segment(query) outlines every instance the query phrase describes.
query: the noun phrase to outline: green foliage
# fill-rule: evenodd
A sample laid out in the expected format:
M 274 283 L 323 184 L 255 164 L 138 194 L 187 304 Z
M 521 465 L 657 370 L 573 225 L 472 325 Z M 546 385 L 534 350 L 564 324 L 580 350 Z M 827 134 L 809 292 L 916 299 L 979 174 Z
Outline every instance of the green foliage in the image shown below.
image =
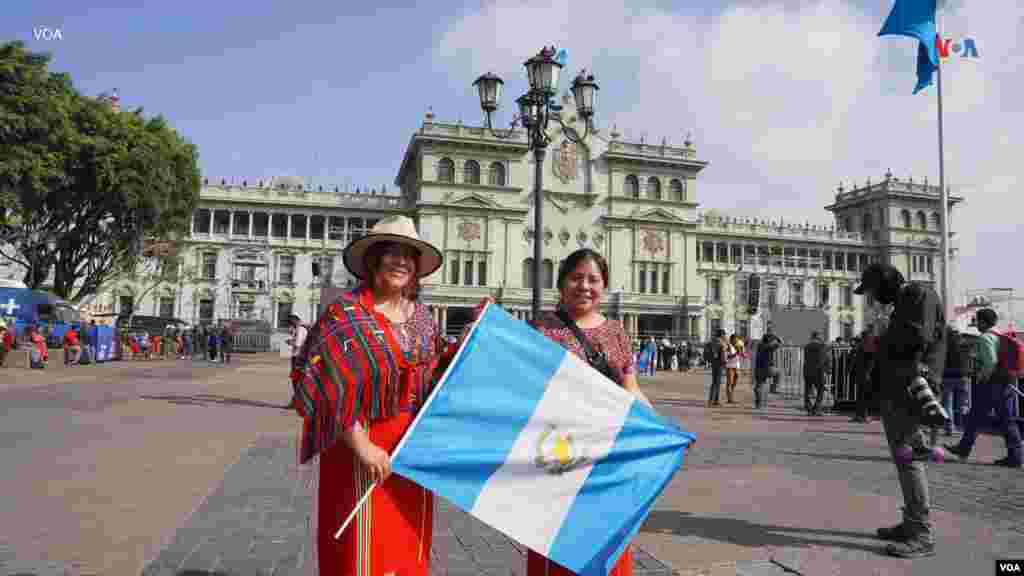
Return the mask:
M 19 42 L 0 44 L 0 150 L 0 201 L 5 208 L 0 213 L 0 257 L 26 267 L 25 283 L 37 288 L 52 270 L 54 274 L 53 292 L 75 302 L 95 293 L 106 281 L 132 267 L 140 255 L 143 241 L 154 237 L 176 241 L 187 234 L 200 189 L 197 148 L 174 131 L 162 117 L 145 118 L 140 110 L 118 112 L 105 102 L 78 94 L 67 75 L 48 72 L 49 55 L 31 53 Z

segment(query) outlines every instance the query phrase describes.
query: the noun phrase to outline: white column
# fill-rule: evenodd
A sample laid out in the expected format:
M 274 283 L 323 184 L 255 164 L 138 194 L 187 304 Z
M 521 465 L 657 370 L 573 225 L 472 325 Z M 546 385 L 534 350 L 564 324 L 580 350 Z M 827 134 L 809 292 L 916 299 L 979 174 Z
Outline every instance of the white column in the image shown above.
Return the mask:
M 254 220 L 255 212 L 249 210 L 248 223 L 248 237 L 250 240 L 254 238 Z
M 305 221 L 306 227 L 305 225 L 306 238 L 307 242 L 310 238 L 311 228 L 311 216 L 307 213 L 305 216 Z
M 229 209 L 229 218 L 228 235 L 229 237 L 234 235 L 234 224 L 235 218 L 234 220 L 235 211 Z
M 211 209 L 210 208 L 210 212 L 209 225 L 208 231 L 212 236 L 214 229 L 214 215 L 216 211 L 217 210 Z
M 289 212 L 286 216 L 286 240 L 291 240 L 292 216 Z

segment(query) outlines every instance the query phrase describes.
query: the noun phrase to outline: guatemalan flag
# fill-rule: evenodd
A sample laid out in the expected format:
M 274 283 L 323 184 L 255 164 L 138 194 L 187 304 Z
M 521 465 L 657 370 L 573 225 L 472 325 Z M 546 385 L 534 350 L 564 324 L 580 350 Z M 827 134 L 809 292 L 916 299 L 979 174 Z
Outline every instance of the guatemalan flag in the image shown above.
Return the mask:
M 683 462 L 685 450 L 696 436 L 677 427 L 569 352 L 497 306 L 489 304 L 392 457 L 393 471 L 414 481 L 533 550 L 578 573 L 590 575 L 607 574 L 645 518 L 653 503 Z

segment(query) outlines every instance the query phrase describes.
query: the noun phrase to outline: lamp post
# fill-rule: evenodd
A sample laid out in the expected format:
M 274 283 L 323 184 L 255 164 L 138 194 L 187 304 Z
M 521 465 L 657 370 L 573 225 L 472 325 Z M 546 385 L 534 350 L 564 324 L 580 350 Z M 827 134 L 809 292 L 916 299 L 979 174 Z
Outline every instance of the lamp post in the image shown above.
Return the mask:
M 507 131 L 501 132 L 495 131 L 492 125 L 492 113 L 498 108 L 503 82 L 501 78 L 489 72 L 476 79 L 473 84 L 478 90 L 481 107 L 485 114 L 487 130 L 497 139 L 508 139 L 515 135 L 516 124 L 522 125 L 526 133 L 529 150 L 533 151 L 535 160 L 534 189 L 534 241 L 532 313 L 534 322 L 539 322 L 543 298 L 542 275 L 543 175 L 543 163 L 550 140 L 547 131 L 550 120 L 555 120 L 569 140 L 577 144 L 582 144 L 591 132 L 595 91 L 599 89 L 592 74 L 581 71 L 573 81 L 571 89 L 576 103 L 578 116 L 584 120 L 585 130 L 581 137 L 563 123 L 559 114 L 561 107 L 551 101 L 557 90 L 559 75 L 563 64 L 555 59 L 555 47 L 544 47 L 538 54 L 524 63 L 529 81 L 529 90 L 517 99 L 518 112 Z

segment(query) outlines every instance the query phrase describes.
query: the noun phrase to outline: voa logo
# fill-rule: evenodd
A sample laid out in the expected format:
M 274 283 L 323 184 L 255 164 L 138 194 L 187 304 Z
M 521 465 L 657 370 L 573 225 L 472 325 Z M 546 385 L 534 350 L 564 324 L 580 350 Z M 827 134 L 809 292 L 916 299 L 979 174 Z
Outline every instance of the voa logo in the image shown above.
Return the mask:
M 1018 560 L 996 560 L 996 575 L 1009 574 L 1020 574 L 1024 573 L 1021 566 L 1022 562 Z
M 46 41 L 61 40 L 63 39 L 63 34 L 61 28 L 37 27 L 33 27 L 33 35 L 36 41 L 42 40 Z
M 942 38 L 936 35 L 936 43 L 937 51 L 941 59 L 946 60 L 952 55 L 956 55 L 963 59 L 974 60 L 980 58 L 975 38 L 969 37 L 963 37 L 958 42 L 951 38 Z

